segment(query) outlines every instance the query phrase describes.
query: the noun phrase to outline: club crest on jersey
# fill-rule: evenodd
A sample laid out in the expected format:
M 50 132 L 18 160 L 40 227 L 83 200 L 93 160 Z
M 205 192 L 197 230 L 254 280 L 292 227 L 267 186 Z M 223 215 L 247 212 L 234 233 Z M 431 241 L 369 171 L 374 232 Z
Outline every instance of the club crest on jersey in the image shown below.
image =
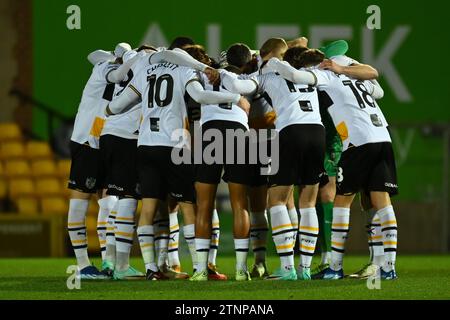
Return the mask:
M 96 182 L 96 178 L 90 177 L 86 179 L 86 181 L 85 186 L 89 189 L 93 189 L 95 186 Z

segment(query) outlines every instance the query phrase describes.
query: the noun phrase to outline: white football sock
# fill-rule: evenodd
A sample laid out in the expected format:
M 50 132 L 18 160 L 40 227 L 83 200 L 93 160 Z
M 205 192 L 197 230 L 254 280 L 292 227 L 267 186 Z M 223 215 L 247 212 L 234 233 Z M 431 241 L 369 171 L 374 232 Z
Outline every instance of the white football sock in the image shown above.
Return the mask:
M 367 225 L 369 239 L 370 257 L 370 262 L 380 267 L 384 265 L 384 257 L 383 236 L 381 230 L 381 222 L 378 215 L 376 211 L 372 210 L 366 211 L 368 220 Z
M 332 250 L 330 268 L 335 271 L 342 270 L 343 258 L 345 251 L 345 243 L 348 236 L 349 229 L 350 215 L 350 208 L 338 208 L 334 207 L 333 210 L 332 236 Z
M 210 244 L 210 239 L 205 239 L 195 238 L 196 253 L 197 259 L 197 267 L 195 268 L 197 272 L 202 272 L 206 270 L 207 270 L 208 256 Z
M 179 231 L 178 212 L 174 212 L 169 214 L 169 225 L 170 231 L 168 249 L 168 254 L 169 266 L 180 266 L 181 264 L 179 258 Z
M 168 253 L 169 231 L 169 220 L 165 219 L 160 219 L 159 221 L 155 220 L 153 224 L 154 228 L 155 236 L 155 251 L 157 254 L 158 260 L 157 264 L 159 268 L 160 268 L 168 263 Z
M 113 196 L 107 196 L 99 200 L 98 199 L 99 210 L 97 222 L 97 231 L 101 252 L 102 260 L 105 260 L 106 252 L 106 242 L 107 222 L 108 218 L 113 207 L 117 200 L 117 197 Z
M 220 223 L 217 210 L 215 209 L 213 210 L 212 219 L 212 233 L 210 247 L 208 258 L 208 262 L 213 265 L 216 265 L 216 260 L 219 243 L 220 235 Z
M 264 263 L 266 259 L 267 235 L 269 229 L 268 225 L 267 214 L 266 210 L 262 212 L 251 212 L 250 215 L 251 225 L 250 234 L 251 242 L 255 260 L 255 264 Z
M 397 246 L 397 223 L 395 214 L 394 210 L 392 206 L 388 206 L 378 211 L 377 213 L 380 219 L 382 231 L 384 250 L 384 255 L 385 261 L 383 267 L 384 271 L 388 272 L 395 269 L 396 256 Z
M 77 265 L 80 270 L 86 267 L 91 265 L 88 255 L 87 246 L 86 221 L 86 216 L 89 204 L 89 200 L 74 199 L 70 199 L 68 217 L 68 229 L 69 235 L 71 242 L 77 261 Z
M 300 261 L 299 268 L 300 270 L 311 267 L 311 263 L 314 253 L 318 236 L 319 229 L 318 219 L 315 206 L 312 208 L 308 208 L 300 209 L 300 224 L 299 228 L 300 238 Z
M 272 231 L 272 236 L 275 243 L 276 249 L 281 261 L 281 267 L 285 270 L 290 270 L 294 267 L 293 244 L 293 236 L 292 227 L 287 208 L 285 205 L 280 205 L 269 208 L 271 221 Z
M 115 220 L 117 213 L 119 203 L 120 202 L 116 201 L 108 217 L 107 221 L 106 244 L 105 260 L 115 265 L 116 261 L 116 252 L 115 229 Z
M 299 227 L 299 215 L 297 210 L 295 207 L 288 210 L 288 211 L 292 226 L 293 226 L 294 242 L 294 247 L 297 240 L 297 236 Z
M 183 235 L 188 245 L 189 250 L 191 255 L 193 267 L 193 269 L 197 269 L 198 261 L 198 255 L 196 246 L 195 231 L 195 227 L 194 223 L 189 225 L 185 225 L 183 228 Z
M 249 249 L 250 239 L 248 238 L 246 239 L 234 239 L 234 242 L 236 254 L 236 271 L 247 271 L 247 258 Z
M 137 228 L 137 232 L 142 256 L 145 264 L 146 270 L 150 270 L 154 272 L 159 271 L 155 261 L 154 238 L 154 229 L 153 225 L 147 225 L 145 226 L 140 226 Z
M 115 234 L 116 240 L 116 248 L 117 252 L 116 263 L 116 267 L 118 271 L 126 271 L 129 267 L 129 257 L 133 241 L 135 225 L 134 218 L 136 210 L 137 204 L 137 199 L 121 199 L 117 202 L 119 202 L 118 210 L 115 222 L 116 228 Z

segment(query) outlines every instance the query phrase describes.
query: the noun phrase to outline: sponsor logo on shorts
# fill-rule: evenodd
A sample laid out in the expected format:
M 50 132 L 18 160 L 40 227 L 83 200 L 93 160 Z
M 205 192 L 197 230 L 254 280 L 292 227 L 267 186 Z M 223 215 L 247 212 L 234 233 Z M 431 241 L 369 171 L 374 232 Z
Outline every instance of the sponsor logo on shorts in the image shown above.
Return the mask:
M 386 182 L 385 185 L 385 187 L 392 188 L 398 188 L 398 185 L 397 184 L 389 183 Z
M 121 192 L 124 191 L 124 188 L 117 186 L 113 184 L 108 184 L 108 189 L 114 189 Z
M 175 198 L 179 199 L 183 197 L 183 195 L 181 194 L 177 194 L 172 192 L 169 194 Z

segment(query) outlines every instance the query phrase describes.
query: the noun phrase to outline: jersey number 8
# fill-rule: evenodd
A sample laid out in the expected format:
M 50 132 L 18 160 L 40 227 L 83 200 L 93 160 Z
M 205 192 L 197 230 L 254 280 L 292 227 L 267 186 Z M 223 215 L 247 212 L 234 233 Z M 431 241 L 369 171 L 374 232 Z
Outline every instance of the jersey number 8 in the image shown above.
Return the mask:
M 376 108 L 376 106 L 372 97 L 371 94 L 370 94 L 362 81 L 355 81 L 355 86 L 351 80 L 346 80 L 342 82 L 346 86 L 350 87 L 361 109 L 362 109 L 366 108 L 366 104 L 372 108 Z

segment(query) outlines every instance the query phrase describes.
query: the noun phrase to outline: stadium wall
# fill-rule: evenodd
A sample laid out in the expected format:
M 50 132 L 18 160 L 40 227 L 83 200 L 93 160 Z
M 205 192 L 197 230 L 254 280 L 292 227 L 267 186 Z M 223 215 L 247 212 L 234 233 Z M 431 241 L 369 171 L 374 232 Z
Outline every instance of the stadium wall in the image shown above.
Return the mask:
M 14 6 L 12 1 L 0 1 L 0 39 L 2 39 L 2 44 L 0 52 L 0 71 L 0 118 L 4 121 L 12 121 L 13 117 L 14 107 L 17 102 L 9 96 L 9 91 L 11 87 L 18 69 L 16 60 L 14 57 L 14 47 L 17 42 L 17 30 L 14 26 Z
M 424 50 L 427 45 L 438 46 L 438 51 L 445 52 L 450 46 L 449 37 L 441 37 L 442 22 L 446 20 L 445 10 L 438 10 L 442 3 L 436 0 L 412 5 L 409 1 L 378 1 L 381 11 L 381 30 L 368 30 L 365 24 L 370 15 L 365 12 L 372 2 L 364 0 L 340 2 L 328 0 L 320 2 L 304 2 L 288 1 L 277 7 L 256 6 L 236 0 L 226 1 L 227 8 L 235 8 L 232 19 L 227 10 L 212 6 L 213 1 L 197 1 L 194 7 L 192 3 L 172 0 L 161 2 L 145 2 L 137 1 L 131 6 L 117 0 L 79 1 L 68 1 L 34 0 L 32 13 L 33 51 L 33 93 L 34 97 L 68 116 L 75 116 L 83 88 L 92 68 L 85 57 L 92 51 L 99 48 L 111 51 L 119 41 L 128 41 L 134 46 L 145 43 L 161 46 L 167 45 L 171 39 L 180 34 L 188 35 L 206 46 L 212 56 L 217 56 L 220 51 L 237 41 L 244 42 L 257 49 L 267 37 L 280 36 L 288 38 L 304 35 L 310 39 L 310 45 L 314 47 L 335 39 L 346 39 L 350 46 L 349 55 L 363 62 L 372 64 L 379 69 L 385 96 L 380 103 L 392 127 L 395 148 L 399 166 L 399 177 L 401 188 L 400 199 L 428 201 L 429 197 L 440 193 L 443 181 L 442 172 L 442 137 L 428 137 L 417 124 L 449 123 L 450 112 L 447 106 L 450 96 L 447 84 L 448 64 L 440 64 L 439 68 L 424 67 Z M 46 114 L 36 109 L 33 115 L 33 127 L 36 134 L 44 138 L 48 138 Z M 432 78 L 433 90 L 425 89 L 423 82 Z M 79 29 L 72 29 L 75 17 L 79 17 Z M 417 184 L 416 173 L 420 173 L 420 184 Z M 78 12 L 73 11 L 73 4 L 77 4 Z M 403 127 L 395 127 L 399 122 Z

